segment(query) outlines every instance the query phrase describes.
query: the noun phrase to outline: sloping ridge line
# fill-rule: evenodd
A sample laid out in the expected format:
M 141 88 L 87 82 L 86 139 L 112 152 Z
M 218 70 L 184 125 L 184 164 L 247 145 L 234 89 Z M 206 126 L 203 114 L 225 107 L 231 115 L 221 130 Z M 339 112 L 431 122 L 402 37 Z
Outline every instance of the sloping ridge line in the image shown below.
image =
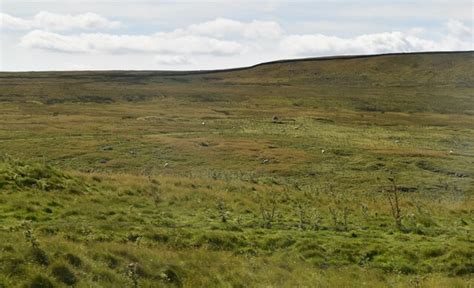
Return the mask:
M 285 59 L 266 62 L 244 67 L 231 68 L 225 69 L 203 70 L 180 71 L 166 70 L 92 70 L 70 71 L 26 71 L 16 72 L 0 71 L 0 75 L 3 73 L 13 73 L 17 74 L 28 73 L 45 73 L 49 74 L 66 73 L 74 73 L 83 74 L 89 72 L 96 75 L 104 73 L 120 76 L 120 73 L 147 73 L 142 76 L 160 76 L 164 77 L 169 76 L 180 76 L 199 75 L 223 73 L 235 72 L 249 70 L 260 67 L 269 65 L 291 63 L 295 63 L 315 61 L 347 60 L 370 58 L 393 56 L 425 55 L 442 54 L 473 54 L 474 57 L 474 50 L 468 50 L 466 51 L 441 51 L 419 52 L 403 52 L 378 54 L 356 55 L 346 55 L 332 56 L 314 57 L 294 59 Z
M 219 73 L 223 73 L 241 71 L 249 70 L 251 69 L 269 65 L 278 64 L 294 63 L 316 61 L 344 60 L 348 60 L 389 56 L 427 55 L 432 54 L 468 54 L 472 53 L 474 56 L 474 49 L 469 51 L 443 51 L 421 52 L 407 52 L 378 54 L 358 55 L 325 56 L 323 57 L 314 57 L 295 59 L 285 59 L 266 62 L 260 63 L 255 65 L 244 67 L 232 68 L 226 69 L 208 70 L 186 71 L 176 71 L 177 73 L 173 75 L 169 74 L 165 76 L 191 75 L 206 74 Z M 174 71 L 168 71 L 172 73 Z

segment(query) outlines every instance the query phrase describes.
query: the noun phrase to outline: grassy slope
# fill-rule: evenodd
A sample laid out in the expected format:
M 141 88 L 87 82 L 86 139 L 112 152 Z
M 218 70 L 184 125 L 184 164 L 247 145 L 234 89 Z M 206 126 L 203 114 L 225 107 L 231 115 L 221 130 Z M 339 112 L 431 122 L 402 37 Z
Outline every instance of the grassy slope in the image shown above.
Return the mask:
M 9 286 L 31 283 L 36 275 L 42 275 L 56 285 L 66 282 L 64 270 L 72 271 L 78 287 L 130 285 L 128 263 L 138 262 L 138 280 L 141 286 L 167 285 L 202 286 L 295 286 L 360 286 L 363 281 L 370 287 L 391 286 L 465 286 L 473 272 L 472 237 L 474 138 L 473 53 L 455 53 L 390 55 L 365 58 L 303 61 L 268 64 L 248 69 L 220 73 L 112 72 L 0 73 L 0 151 L 29 162 L 7 159 L 0 162 L 0 237 L 6 241 L 0 246 L 0 283 Z M 397 231 L 390 216 L 389 203 L 378 190 L 386 185 L 391 171 L 403 191 L 402 198 L 405 232 Z M 270 230 L 262 227 L 259 199 L 268 208 L 272 199 L 277 199 L 276 218 Z M 21 222 L 31 220 L 32 230 L 48 260 L 47 265 L 26 240 Z M 330 206 L 340 219 L 345 208 L 350 210 L 347 231 L 333 221 Z M 278 124 L 270 122 L 274 114 L 283 120 Z M 226 213 L 227 223 L 222 222 L 222 213 Z

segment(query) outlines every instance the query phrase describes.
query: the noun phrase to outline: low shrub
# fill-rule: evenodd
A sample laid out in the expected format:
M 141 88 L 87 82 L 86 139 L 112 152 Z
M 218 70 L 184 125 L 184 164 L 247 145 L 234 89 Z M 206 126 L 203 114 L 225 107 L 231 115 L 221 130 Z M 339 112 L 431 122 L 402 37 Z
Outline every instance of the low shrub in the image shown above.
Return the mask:
M 41 275 L 36 275 L 38 276 L 35 276 L 27 286 L 27 287 L 32 288 L 53 288 L 54 286 L 50 279 L 46 277 Z M 1 288 L 1 284 L 0 286 Z
M 63 264 L 56 264 L 52 269 L 52 273 L 55 278 L 65 284 L 70 285 L 74 285 L 77 281 L 77 279 L 73 272 L 65 265 Z

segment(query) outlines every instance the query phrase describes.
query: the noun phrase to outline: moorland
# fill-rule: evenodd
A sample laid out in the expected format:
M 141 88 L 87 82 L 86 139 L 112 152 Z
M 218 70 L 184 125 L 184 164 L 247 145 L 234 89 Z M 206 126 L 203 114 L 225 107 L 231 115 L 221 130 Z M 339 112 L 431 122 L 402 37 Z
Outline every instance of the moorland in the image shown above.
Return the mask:
M 1 72 L 0 79 L 0 287 L 425 287 L 470 287 L 474 270 L 473 220 L 474 212 L 474 52 L 469 52 L 376 55 L 368 57 L 321 58 L 266 63 L 243 69 L 186 72 L 154 71 Z

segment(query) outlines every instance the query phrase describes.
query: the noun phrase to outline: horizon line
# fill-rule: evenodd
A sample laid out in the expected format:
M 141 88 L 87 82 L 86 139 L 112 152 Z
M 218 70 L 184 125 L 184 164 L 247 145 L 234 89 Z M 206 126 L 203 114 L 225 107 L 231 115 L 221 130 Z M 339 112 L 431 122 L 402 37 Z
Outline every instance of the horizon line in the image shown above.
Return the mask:
M 165 70 L 133 69 L 103 69 L 81 70 L 29 70 L 11 71 L 0 70 L 0 73 L 79 73 L 90 72 L 95 73 L 106 72 L 110 73 L 131 72 L 158 73 L 165 73 L 167 74 L 162 76 L 193 75 L 232 72 L 246 70 L 266 65 L 290 63 L 297 62 L 318 61 L 341 60 L 347 60 L 379 57 L 388 56 L 416 55 L 425 54 L 463 54 L 474 53 L 474 50 L 461 50 L 457 51 L 428 51 L 406 52 L 395 52 L 371 54 L 355 54 L 343 55 L 323 56 L 299 58 L 290 58 L 263 62 L 248 66 L 229 68 L 197 70 Z

